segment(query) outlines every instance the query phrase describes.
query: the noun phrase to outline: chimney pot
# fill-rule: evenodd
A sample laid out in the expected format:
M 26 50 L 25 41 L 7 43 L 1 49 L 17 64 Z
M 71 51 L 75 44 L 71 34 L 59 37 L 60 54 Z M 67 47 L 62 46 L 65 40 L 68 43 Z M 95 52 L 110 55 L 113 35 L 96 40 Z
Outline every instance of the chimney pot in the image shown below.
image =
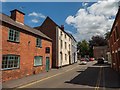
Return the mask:
M 61 29 L 64 30 L 64 25 L 61 25 Z

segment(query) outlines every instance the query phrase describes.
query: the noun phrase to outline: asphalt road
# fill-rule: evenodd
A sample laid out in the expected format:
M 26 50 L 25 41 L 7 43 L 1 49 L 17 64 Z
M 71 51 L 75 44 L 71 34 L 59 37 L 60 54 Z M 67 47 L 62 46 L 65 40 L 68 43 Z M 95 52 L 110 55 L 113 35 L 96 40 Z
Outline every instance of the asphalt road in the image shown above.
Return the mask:
M 90 62 L 86 65 L 82 65 L 76 64 L 78 65 L 73 68 L 68 69 L 70 70 L 66 70 L 62 72 L 48 77 L 41 80 L 38 80 L 38 82 L 33 82 L 27 85 L 25 85 L 18 88 L 81 88 L 81 90 L 85 89 L 86 90 L 91 90 L 89 89 L 96 90 L 120 90 L 120 76 L 115 71 L 111 69 L 109 65 L 105 64 L 101 65 L 96 64 L 92 65 L 94 63 Z

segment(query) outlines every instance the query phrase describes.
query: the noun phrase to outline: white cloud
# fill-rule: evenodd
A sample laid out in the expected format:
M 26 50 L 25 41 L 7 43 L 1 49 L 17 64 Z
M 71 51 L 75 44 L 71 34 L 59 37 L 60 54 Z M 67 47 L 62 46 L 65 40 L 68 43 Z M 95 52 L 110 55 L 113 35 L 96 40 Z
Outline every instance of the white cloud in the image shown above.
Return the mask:
M 39 17 L 42 18 L 46 18 L 46 16 L 40 13 L 33 12 L 28 15 L 29 16 Z
M 33 18 L 31 21 L 34 23 L 38 23 L 41 18 L 44 19 L 47 17 L 41 13 L 31 12 L 33 13 L 29 13 L 28 16 L 34 17 Z
M 38 23 L 40 21 L 37 19 L 32 19 L 31 21 L 35 23 Z
M 6 0 L 0 0 L 0 2 L 6 2 Z
M 118 5 L 116 1 L 115 3 L 115 0 L 108 0 L 104 1 L 99 1 L 93 4 L 89 7 L 88 7 L 85 9 L 79 9 L 77 13 L 75 13 L 77 14 L 73 16 L 71 15 L 66 18 L 66 22 L 68 25 L 72 25 L 73 26 L 77 29 L 77 33 L 73 34 L 77 40 L 87 39 L 88 40 L 92 37 L 90 36 L 97 35 L 104 35 L 106 32 L 111 30 L 112 25 L 114 21 L 114 20 L 113 16 L 114 18 L 116 14 L 118 9 Z

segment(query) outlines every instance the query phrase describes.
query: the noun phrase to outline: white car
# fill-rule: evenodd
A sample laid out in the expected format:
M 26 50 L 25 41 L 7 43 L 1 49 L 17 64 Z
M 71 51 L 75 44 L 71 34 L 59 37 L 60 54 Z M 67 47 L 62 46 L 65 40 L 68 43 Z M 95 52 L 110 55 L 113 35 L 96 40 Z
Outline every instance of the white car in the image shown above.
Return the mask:
M 81 61 L 80 64 L 82 65 L 86 65 L 87 63 L 87 61 Z

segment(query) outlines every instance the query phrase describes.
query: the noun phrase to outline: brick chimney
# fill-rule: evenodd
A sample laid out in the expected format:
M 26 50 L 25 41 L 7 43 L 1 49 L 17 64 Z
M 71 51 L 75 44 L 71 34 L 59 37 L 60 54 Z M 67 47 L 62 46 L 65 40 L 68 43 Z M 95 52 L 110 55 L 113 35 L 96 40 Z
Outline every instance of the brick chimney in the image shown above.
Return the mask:
M 11 12 L 11 18 L 17 22 L 22 23 L 20 24 L 24 24 L 24 15 L 26 15 L 22 12 L 16 9 L 13 10 L 9 12 Z
M 64 30 L 64 25 L 61 25 L 61 29 Z

